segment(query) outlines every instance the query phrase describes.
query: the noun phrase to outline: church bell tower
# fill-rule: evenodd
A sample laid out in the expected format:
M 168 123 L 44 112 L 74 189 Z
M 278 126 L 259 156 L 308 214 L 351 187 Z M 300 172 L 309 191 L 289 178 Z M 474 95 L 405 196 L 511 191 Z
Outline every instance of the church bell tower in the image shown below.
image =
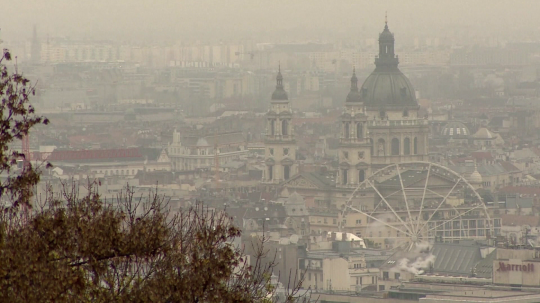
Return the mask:
M 364 107 L 360 99 L 358 88 L 358 81 L 354 69 L 351 79 L 351 89 L 347 97 L 345 105 L 345 110 L 341 116 L 341 129 L 339 151 L 339 166 L 338 179 L 336 182 L 338 187 L 355 187 L 362 182 L 370 175 L 370 164 L 371 160 L 370 147 L 370 143 L 367 132 L 367 117 L 364 111 Z
M 263 176 L 263 183 L 270 184 L 278 184 L 287 180 L 297 173 L 296 152 L 296 142 L 292 125 L 292 120 L 293 116 L 287 93 L 285 91 L 283 85 L 283 78 L 279 67 L 278 74 L 276 78 L 276 88 L 272 95 L 269 109 L 266 115 L 266 133 L 264 142 L 265 146 L 265 172 Z

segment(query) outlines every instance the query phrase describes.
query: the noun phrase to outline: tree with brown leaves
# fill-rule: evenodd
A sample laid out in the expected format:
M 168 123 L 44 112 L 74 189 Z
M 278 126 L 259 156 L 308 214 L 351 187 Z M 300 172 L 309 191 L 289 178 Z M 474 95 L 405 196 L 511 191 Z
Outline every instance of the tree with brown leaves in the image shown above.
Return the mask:
M 242 248 L 233 244 L 233 240 L 241 235 L 241 231 L 232 224 L 232 219 L 223 212 L 211 210 L 200 204 L 176 213 L 171 212 L 164 197 L 154 194 L 135 199 L 129 187 L 113 201 L 106 201 L 99 194 L 97 184 L 90 184 L 90 194 L 79 198 L 74 190 L 64 190 L 62 196 L 51 194 L 35 205 L 29 214 L 24 215 L 20 212 L 4 211 L 0 219 L 0 302 L 272 302 L 277 288 L 269 282 L 275 263 L 260 263 L 267 253 L 261 245 L 254 256 L 252 264 L 248 263 Z M 286 296 L 286 302 L 296 302 L 301 281 L 299 277 Z M 308 301 L 305 296 L 299 299 Z
M 112 200 L 104 199 L 99 192 L 99 184 L 89 181 L 87 194 L 80 198 L 76 185 L 66 186 L 61 193 L 50 192 L 42 199 L 36 199 L 30 204 L 31 194 L 27 189 L 39 182 L 39 171 L 31 166 L 15 174 L 13 168 L 21 153 L 9 151 L 8 144 L 23 137 L 32 126 L 49 121 L 34 115 L 34 111 L 27 101 L 34 91 L 27 79 L 17 74 L 9 74 L 7 67 L 2 67 L 0 94 L 2 98 L 1 149 L 0 168 L 10 176 L 2 185 L 0 221 L 0 302 L 276 302 L 276 286 L 269 282 L 275 262 L 260 262 L 269 253 L 261 246 L 255 248 L 256 253 L 248 260 L 242 248 L 233 242 L 240 237 L 241 231 L 225 213 L 207 208 L 201 203 L 174 213 L 170 210 L 167 199 L 152 191 L 146 196 L 135 197 L 133 189 L 128 186 L 124 192 Z M 291 282 L 281 302 L 310 301 L 309 296 L 299 294 L 303 275 Z M 10 60 L 9 52 L 4 51 L 4 60 Z

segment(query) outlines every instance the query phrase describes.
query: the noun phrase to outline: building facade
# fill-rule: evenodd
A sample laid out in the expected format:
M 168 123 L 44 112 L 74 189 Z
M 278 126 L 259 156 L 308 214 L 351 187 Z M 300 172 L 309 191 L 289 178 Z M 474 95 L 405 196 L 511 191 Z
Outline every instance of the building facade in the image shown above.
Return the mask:
M 246 147 L 245 139 L 242 134 L 237 132 L 221 133 L 213 135 L 203 136 L 183 136 L 176 129 L 173 133 L 173 140 L 168 149 L 168 153 L 171 163 L 173 171 L 191 171 L 201 169 L 214 170 L 217 161 L 218 165 L 224 165 L 236 160 L 242 159 L 247 157 L 248 151 Z

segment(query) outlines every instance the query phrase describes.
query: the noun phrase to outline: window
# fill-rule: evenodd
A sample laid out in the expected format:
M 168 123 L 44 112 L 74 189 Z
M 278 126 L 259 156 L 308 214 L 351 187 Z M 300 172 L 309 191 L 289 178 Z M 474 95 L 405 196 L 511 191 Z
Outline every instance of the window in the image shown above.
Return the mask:
M 377 149 L 377 155 L 380 156 L 385 156 L 385 140 L 381 138 L 381 139 L 378 140 Z
M 358 159 L 364 159 L 365 155 L 365 152 L 363 151 L 359 151 L 358 154 Z
M 400 277 L 400 273 L 395 273 L 395 278 L 397 281 Z
M 275 120 L 273 119 L 271 119 L 270 124 L 270 133 L 271 135 L 275 135 Z
M 283 151 L 283 155 L 288 155 L 289 153 L 289 148 L 284 148 Z
M 273 167 L 274 166 L 270 165 L 268 167 L 268 180 L 273 180 Z
M 288 121 L 286 120 L 282 120 L 282 135 L 286 136 L 287 134 L 288 136 Z
M 409 115 L 408 111 L 406 110 L 404 110 L 403 113 L 403 117 L 408 117 Z
M 356 126 L 356 135 L 357 139 L 359 139 L 363 138 L 363 127 L 361 123 L 357 123 Z
M 344 159 L 348 159 L 348 152 L 344 151 L 343 154 Z
M 359 225 L 361 224 L 361 220 L 356 220 L 356 224 Z
M 399 139 L 395 138 L 393 138 L 391 142 L 391 154 L 394 155 L 399 155 L 400 153 L 400 144 Z
M 343 185 L 347 185 L 348 183 L 348 171 L 347 169 L 343 169 L 342 172 L 342 183 Z
M 274 155 L 274 150 L 275 149 L 271 148 L 269 150 L 270 155 Z
M 404 154 L 406 155 L 410 155 L 410 140 L 409 138 L 405 138 L 404 141 Z
M 381 119 L 384 119 L 386 116 L 386 114 L 384 110 L 381 110 L 379 114 Z
M 349 122 L 345 122 L 344 125 L 344 138 L 349 138 L 350 136 L 350 127 Z
M 413 142 L 413 152 L 415 155 L 418 154 L 418 142 L 417 137 L 414 137 Z
M 333 220 L 333 223 L 334 225 L 337 224 L 337 221 L 335 217 Z
M 359 170 L 358 175 L 358 181 L 359 183 L 364 181 L 365 179 L 365 171 L 363 170 Z
M 284 166 L 284 180 L 288 180 L 290 176 L 290 166 Z

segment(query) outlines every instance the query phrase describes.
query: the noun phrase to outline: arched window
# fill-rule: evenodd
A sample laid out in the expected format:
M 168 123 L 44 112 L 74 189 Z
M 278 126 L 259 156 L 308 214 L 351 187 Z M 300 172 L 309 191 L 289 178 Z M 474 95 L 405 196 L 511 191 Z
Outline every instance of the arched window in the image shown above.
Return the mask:
M 275 135 L 275 120 L 273 119 L 271 119 L 270 124 L 270 133 L 271 135 Z
M 360 183 L 364 181 L 365 179 L 365 172 L 362 168 L 360 171 L 359 169 L 358 176 L 358 182 Z
M 410 140 L 408 137 L 404 139 L 404 154 L 406 155 L 410 155 Z
M 385 156 L 385 140 L 381 138 L 381 139 L 378 140 L 377 147 L 377 156 Z
M 417 137 L 414 137 L 413 142 L 413 152 L 415 155 L 418 154 L 418 142 Z
M 391 154 L 394 155 L 399 155 L 400 153 L 400 144 L 399 139 L 395 138 L 393 138 L 391 142 Z
M 286 165 L 285 167 L 284 165 L 284 180 L 288 180 L 290 177 L 290 166 Z
M 361 123 L 357 123 L 356 126 L 356 135 L 357 139 L 359 139 L 363 138 L 363 127 Z
M 350 126 L 349 122 L 345 122 L 344 125 L 344 138 L 348 139 L 350 135 Z
M 288 121 L 286 120 L 282 120 L 282 135 L 288 135 Z
M 343 185 L 347 185 L 348 183 L 348 171 L 347 169 L 343 169 L 342 172 L 342 183 Z

